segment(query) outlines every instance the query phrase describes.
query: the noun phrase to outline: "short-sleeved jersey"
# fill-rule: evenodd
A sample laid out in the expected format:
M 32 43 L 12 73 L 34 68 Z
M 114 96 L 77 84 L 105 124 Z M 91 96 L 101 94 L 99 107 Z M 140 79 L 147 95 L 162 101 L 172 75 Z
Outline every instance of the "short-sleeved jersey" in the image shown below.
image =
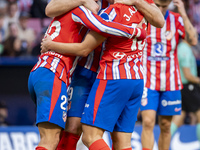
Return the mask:
M 185 84 L 189 83 L 189 82 L 185 77 L 183 72 L 183 68 L 186 67 L 186 68 L 190 68 L 190 71 L 193 76 L 198 76 L 197 71 L 196 59 L 192 51 L 192 49 L 190 45 L 185 42 L 181 42 L 180 44 L 179 42 L 178 49 L 178 59 L 180 68 L 181 78 L 182 83 Z
M 68 13 L 54 18 L 50 24 L 48 29 L 47 32 L 51 37 L 53 41 L 65 43 L 72 43 L 76 42 L 77 43 L 82 41 L 83 36 L 81 33 L 82 28 L 83 30 L 83 25 L 105 36 L 124 36 L 128 38 L 130 38 L 134 32 L 133 28 L 118 24 L 117 23 L 107 22 L 97 15 L 93 14 L 83 6 L 81 6 L 76 8 Z M 63 81 L 64 81 L 68 86 L 71 81 L 71 76 L 76 66 L 78 61 L 78 57 L 63 55 L 50 51 L 41 55 L 38 62 L 34 67 L 32 70 L 33 71 L 39 67 L 44 67 L 51 70 L 53 72 Z M 110 34 L 112 35 L 107 35 Z
M 180 90 L 182 87 L 178 61 L 177 54 L 177 48 L 180 37 L 184 38 L 185 36 L 185 32 L 184 27 L 183 20 L 179 14 L 173 12 L 167 11 L 165 17 L 165 23 L 163 28 L 155 28 L 154 26 L 150 25 L 148 26 L 147 37 L 146 39 L 147 41 L 143 54 L 143 63 L 145 75 L 145 82 L 146 82 L 145 86 L 153 90 L 164 91 L 169 91 Z
M 90 71 L 97 72 L 99 69 L 99 62 L 101 58 L 102 54 L 103 55 L 102 51 L 103 52 L 102 50 L 104 49 L 104 44 L 102 44 L 89 54 L 88 57 L 81 58 L 79 62 L 78 61 L 78 65 L 79 65 L 86 68 L 92 70 Z M 100 5 L 101 9 L 101 10 L 106 8 L 108 5 L 107 0 L 100 0 L 102 1 L 102 5 Z M 151 4 L 155 3 L 153 1 L 153 0 L 144 0 Z
M 100 62 L 100 70 L 97 76 L 98 79 L 106 79 L 110 80 L 121 79 L 143 79 L 143 72 L 142 61 L 141 63 L 140 58 L 142 55 L 142 51 L 144 47 L 145 41 L 137 41 L 137 39 L 129 39 L 121 37 L 111 37 L 113 38 L 108 37 L 105 44 L 105 50 L 103 50 L 103 54 L 101 59 Z M 131 26 L 136 27 L 138 23 L 140 23 L 144 18 L 142 14 L 133 6 L 129 6 L 121 4 L 113 4 L 115 5 L 111 5 L 102 12 L 101 16 L 105 18 L 106 19 L 121 23 L 127 25 Z M 144 28 L 146 28 L 146 24 L 144 22 Z

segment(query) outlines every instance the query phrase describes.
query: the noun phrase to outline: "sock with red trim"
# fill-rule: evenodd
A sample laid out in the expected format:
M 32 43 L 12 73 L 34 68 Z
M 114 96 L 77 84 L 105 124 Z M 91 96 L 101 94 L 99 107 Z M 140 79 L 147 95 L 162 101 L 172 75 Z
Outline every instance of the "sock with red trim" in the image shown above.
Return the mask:
M 80 137 L 81 136 L 79 136 L 75 134 L 70 133 L 65 131 L 63 131 L 61 137 L 61 139 L 58 145 L 56 150 L 76 150 L 76 146 L 78 141 Z
M 89 150 L 110 150 L 110 148 L 109 147 L 103 139 L 100 139 L 94 142 L 90 145 Z
M 40 146 L 38 146 L 34 149 L 37 150 L 49 150 L 45 148 Z
M 150 150 L 152 149 L 146 148 L 141 149 L 144 150 Z

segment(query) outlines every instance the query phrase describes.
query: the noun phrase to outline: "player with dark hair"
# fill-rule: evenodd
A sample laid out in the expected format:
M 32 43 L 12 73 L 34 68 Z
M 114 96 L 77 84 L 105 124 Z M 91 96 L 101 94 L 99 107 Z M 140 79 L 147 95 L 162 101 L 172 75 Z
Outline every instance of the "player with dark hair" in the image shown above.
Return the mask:
M 131 137 L 137 116 L 139 105 L 143 91 L 143 74 L 142 63 L 140 60 L 144 46 L 144 40 L 140 41 L 136 39 L 132 40 L 117 37 L 107 38 L 105 44 L 105 48 L 100 63 L 100 70 L 95 81 L 88 98 L 85 107 L 82 117 L 83 138 L 82 139 L 84 144 L 91 150 L 106 149 L 110 149 L 102 139 L 102 136 L 105 130 L 112 132 L 113 147 L 117 150 L 120 149 L 131 149 Z M 87 35 L 84 41 L 80 44 L 75 43 L 73 44 L 59 43 L 53 42 L 48 39 L 44 39 L 42 45 L 43 53 L 45 50 L 51 49 L 63 54 L 80 55 L 85 56 L 106 38 L 97 35 L 93 32 Z M 132 24 L 134 27 L 141 22 L 143 28 L 146 28 L 147 23 L 143 19 L 143 15 L 134 7 L 121 4 L 110 5 L 101 15 L 101 16 L 112 21 L 116 21 L 128 25 Z M 131 87 L 126 87 L 128 83 Z
M 74 74 L 72 78 L 72 83 L 70 87 L 71 91 L 70 96 L 72 104 L 71 102 L 71 108 L 68 112 L 68 118 L 67 120 L 65 132 L 63 132 L 63 135 L 57 149 L 65 149 L 69 146 L 70 149 L 75 149 L 76 145 L 77 142 L 82 132 L 81 125 L 80 121 L 84 107 L 86 101 L 91 88 L 96 78 L 97 73 L 96 73 L 99 67 L 99 61 L 102 54 L 101 50 L 104 48 L 100 45 L 99 47 L 89 54 L 88 57 L 82 58 L 81 59 L 76 68 Z M 122 1 L 125 3 L 129 3 L 130 5 L 134 5 L 139 8 L 139 9 L 150 22 L 158 27 L 162 27 L 164 19 L 160 11 L 155 5 L 156 4 L 149 4 L 145 1 L 124 1 L 126 0 Z M 69 7 L 67 5 L 67 0 L 63 0 L 58 3 L 54 3 L 57 1 L 52 0 L 50 5 L 46 7 L 46 12 L 49 16 L 53 17 L 51 16 L 59 15 L 66 11 L 65 7 Z M 105 8 L 107 2 L 105 0 L 101 0 L 100 7 Z M 156 17 L 158 18 L 153 17 L 155 14 L 161 17 Z M 123 2 L 121 1 L 117 0 L 119 1 L 117 2 Z M 60 9 L 58 11 L 58 8 L 62 8 Z
M 191 45 L 197 44 L 197 36 L 196 32 L 194 28 L 190 22 L 186 14 L 183 4 L 182 0 L 173 0 L 174 4 L 177 8 L 179 13 L 175 13 L 168 10 L 168 7 L 172 0 L 154 0 L 155 4 L 159 7 L 165 18 L 165 23 L 164 27 L 160 29 L 150 25 L 147 32 L 147 42 L 144 51 L 143 58 L 143 62 L 145 77 L 145 87 L 141 104 L 142 125 L 143 127 L 141 138 L 143 150 L 153 150 L 154 139 L 153 130 L 155 123 L 156 115 L 156 111 L 158 114 L 158 123 L 160 127 L 160 135 L 158 143 L 159 150 L 168 150 L 170 145 L 171 136 L 170 132 L 170 128 L 172 116 L 180 114 L 181 110 L 181 95 L 180 90 L 182 87 L 177 56 L 177 48 L 180 37 L 187 40 Z
M 72 75 L 78 61 L 78 57 L 66 55 L 62 55 L 58 53 L 52 52 L 48 52 L 41 55 L 38 62 L 33 68 L 30 74 L 28 83 L 31 96 L 36 103 L 37 107 L 37 119 L 36 123 L 38 126 L 41 138 L 38 147 L 35 148 L 38 150 L 46 150 L 44 149 L 52 150 L 56 149 L 57 145 L 59 141 L 60 133 L 61 129 L 65 127 L 65 123 L 67 118 L 67 104 L 68 106 L 67 88 L 70 84 Z M 118 23 L 107 22 L 97 15 L 94 14 L 83 6 L 80 6 L 66 14 L 56 17 L 52 20 L 46 33 L 50 35 L 53 41 L 68 43 L 81 42 L 83 36 L 84 30 L 83 25 L 97 32 L 106 36 L 122 36 L 130 38 L 137 36 L 137 33 L 142 29 L 122 25 Z M 107 33 L 111 34 L 113 35 L 108 35 Z

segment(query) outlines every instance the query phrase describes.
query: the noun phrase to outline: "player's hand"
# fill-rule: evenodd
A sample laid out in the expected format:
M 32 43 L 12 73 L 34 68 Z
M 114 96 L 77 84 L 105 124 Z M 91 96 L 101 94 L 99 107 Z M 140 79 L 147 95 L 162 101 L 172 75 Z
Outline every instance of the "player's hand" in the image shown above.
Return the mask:
M 47 33 L 43 39 L 42 38 L 41 47 L 41 51 L 39 52 L 44 53 L 50 50 L 49 48 L 48 48 L 51 41 L 53 40 L 51 38 Z
M 97 14 L 97 13 L 99 9 L 99 5 L 95 2 L 98 0 L 84 0 L 83 3 L 83 5 L 94 13 Z
M 145 24 L 145 18 L 143 18 L 140 23 L 135 27 L 139 28 L 143 28 L 143 24 Z
M 173 0 L 174 5 L 177 7 L 179 13 L 182 17 L 187 15 L 185 10 L 184 3 L 183 4 L 182 0 Z

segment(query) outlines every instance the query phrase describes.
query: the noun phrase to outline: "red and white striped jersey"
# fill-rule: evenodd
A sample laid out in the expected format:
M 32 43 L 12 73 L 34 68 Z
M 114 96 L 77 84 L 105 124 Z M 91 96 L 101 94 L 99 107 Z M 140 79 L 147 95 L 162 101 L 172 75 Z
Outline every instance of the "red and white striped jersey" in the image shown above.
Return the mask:
M 144 47 L 145 41 L 137 41 L 137 39 L 129 39 L 122 37 L 110 37 L 106 39 L 105 48 L 102 57 L 100 61 L 100 70 L 97 76 L 98 79 L 105 79 L 109 80 L 122 79 L 143 79 L 143 72 L 142 61 L 141 63 L 140 58 L 142 55 L 142 51 Z M 135 27 L 144 19 L 143 15 L 133 6 L 129 6 L 121 4 L 113 4 L 115 5 L 111 5 L 106 9 L 102 12 L 101 16 L 110 20 L 123 24 Z M 147 22 L 143 24 L 143 28 L 146 28 L 147 23 Z
M 100 45 L 86 57 L 81 57 L 79 63 L 78 61 L 78 65 L 79 65 L 94 72 L 98 72 L 97 71 L 99 68 L 99 62 L 102 54 L 103 44 Z M 99 7 L 99 9 L 100 7 L 99 12 L 107 7 L 108 7 L 109 4 L 107 0 L 98 0 Z
M 128 27 L 117 23 L 107 22 L 97 15 L 93 14 L 83 6 L 80 6 L 66 14 L 54 18 L 50 24 L 48 29 L 47 32 L 51 37 L 53 41 L 67 43 L 77 43 L 82 41 L 83 36 L 81 33 L 82 28 L 83 30 L 83 25 L 105 36 L 124 36 L 130 38 L 134 32 L 134 30 L 132 27 Z M 40 56 L 38 63 L 36 64 L 32 70 L 32 71 L 38 68 L 39 67 L 44 67 L 51 70 L 53 72 L 62 80 L 63 80 L 68 86 L 71 81 L 71 76 L 77 64 L 78 60 L 78 58 L 73 56 L 63 55 L 53 52 L 46 52 Z
M 178 60 L 177 55 L 177 48 L 180 37 L 184 38 L 185 36 L 185 32 L 184 27 L 183 20 L 179 14 L 173 12 L 167 11 L 165 17 L 165 24 L 163 28 L 155 28 L 154 26 L 150 25 L 148 27 L 148 32 L 146 40 L 147 40 L 145 48 L 143 54 L 143 62 L 145 77 L 146 87 L 152 89 L 152 90 L 165 91 L 170 91 L 179 90 L 183 87 L 182 86 L 180 75 Z
M 99 62 L 101 58 L 102 54 L 103 56 L 103 51 L 102 51 L 104 48 L 105 43 L 104 43 L 98 47 L 93 51 L 86 57 L 81 58 L 79 62 L 78 61 L 78 65 L 79 65 L 86 68 L 86 69 L 90 69 L 91 71 L 96 72 L 99 70 Z M 107 0 L 101 0 L 102 2 L 101 9 L 105 9 L 108 5 Z M 153 0 L 144 0 L 147 1 L 149 3 L 154 3 Z

